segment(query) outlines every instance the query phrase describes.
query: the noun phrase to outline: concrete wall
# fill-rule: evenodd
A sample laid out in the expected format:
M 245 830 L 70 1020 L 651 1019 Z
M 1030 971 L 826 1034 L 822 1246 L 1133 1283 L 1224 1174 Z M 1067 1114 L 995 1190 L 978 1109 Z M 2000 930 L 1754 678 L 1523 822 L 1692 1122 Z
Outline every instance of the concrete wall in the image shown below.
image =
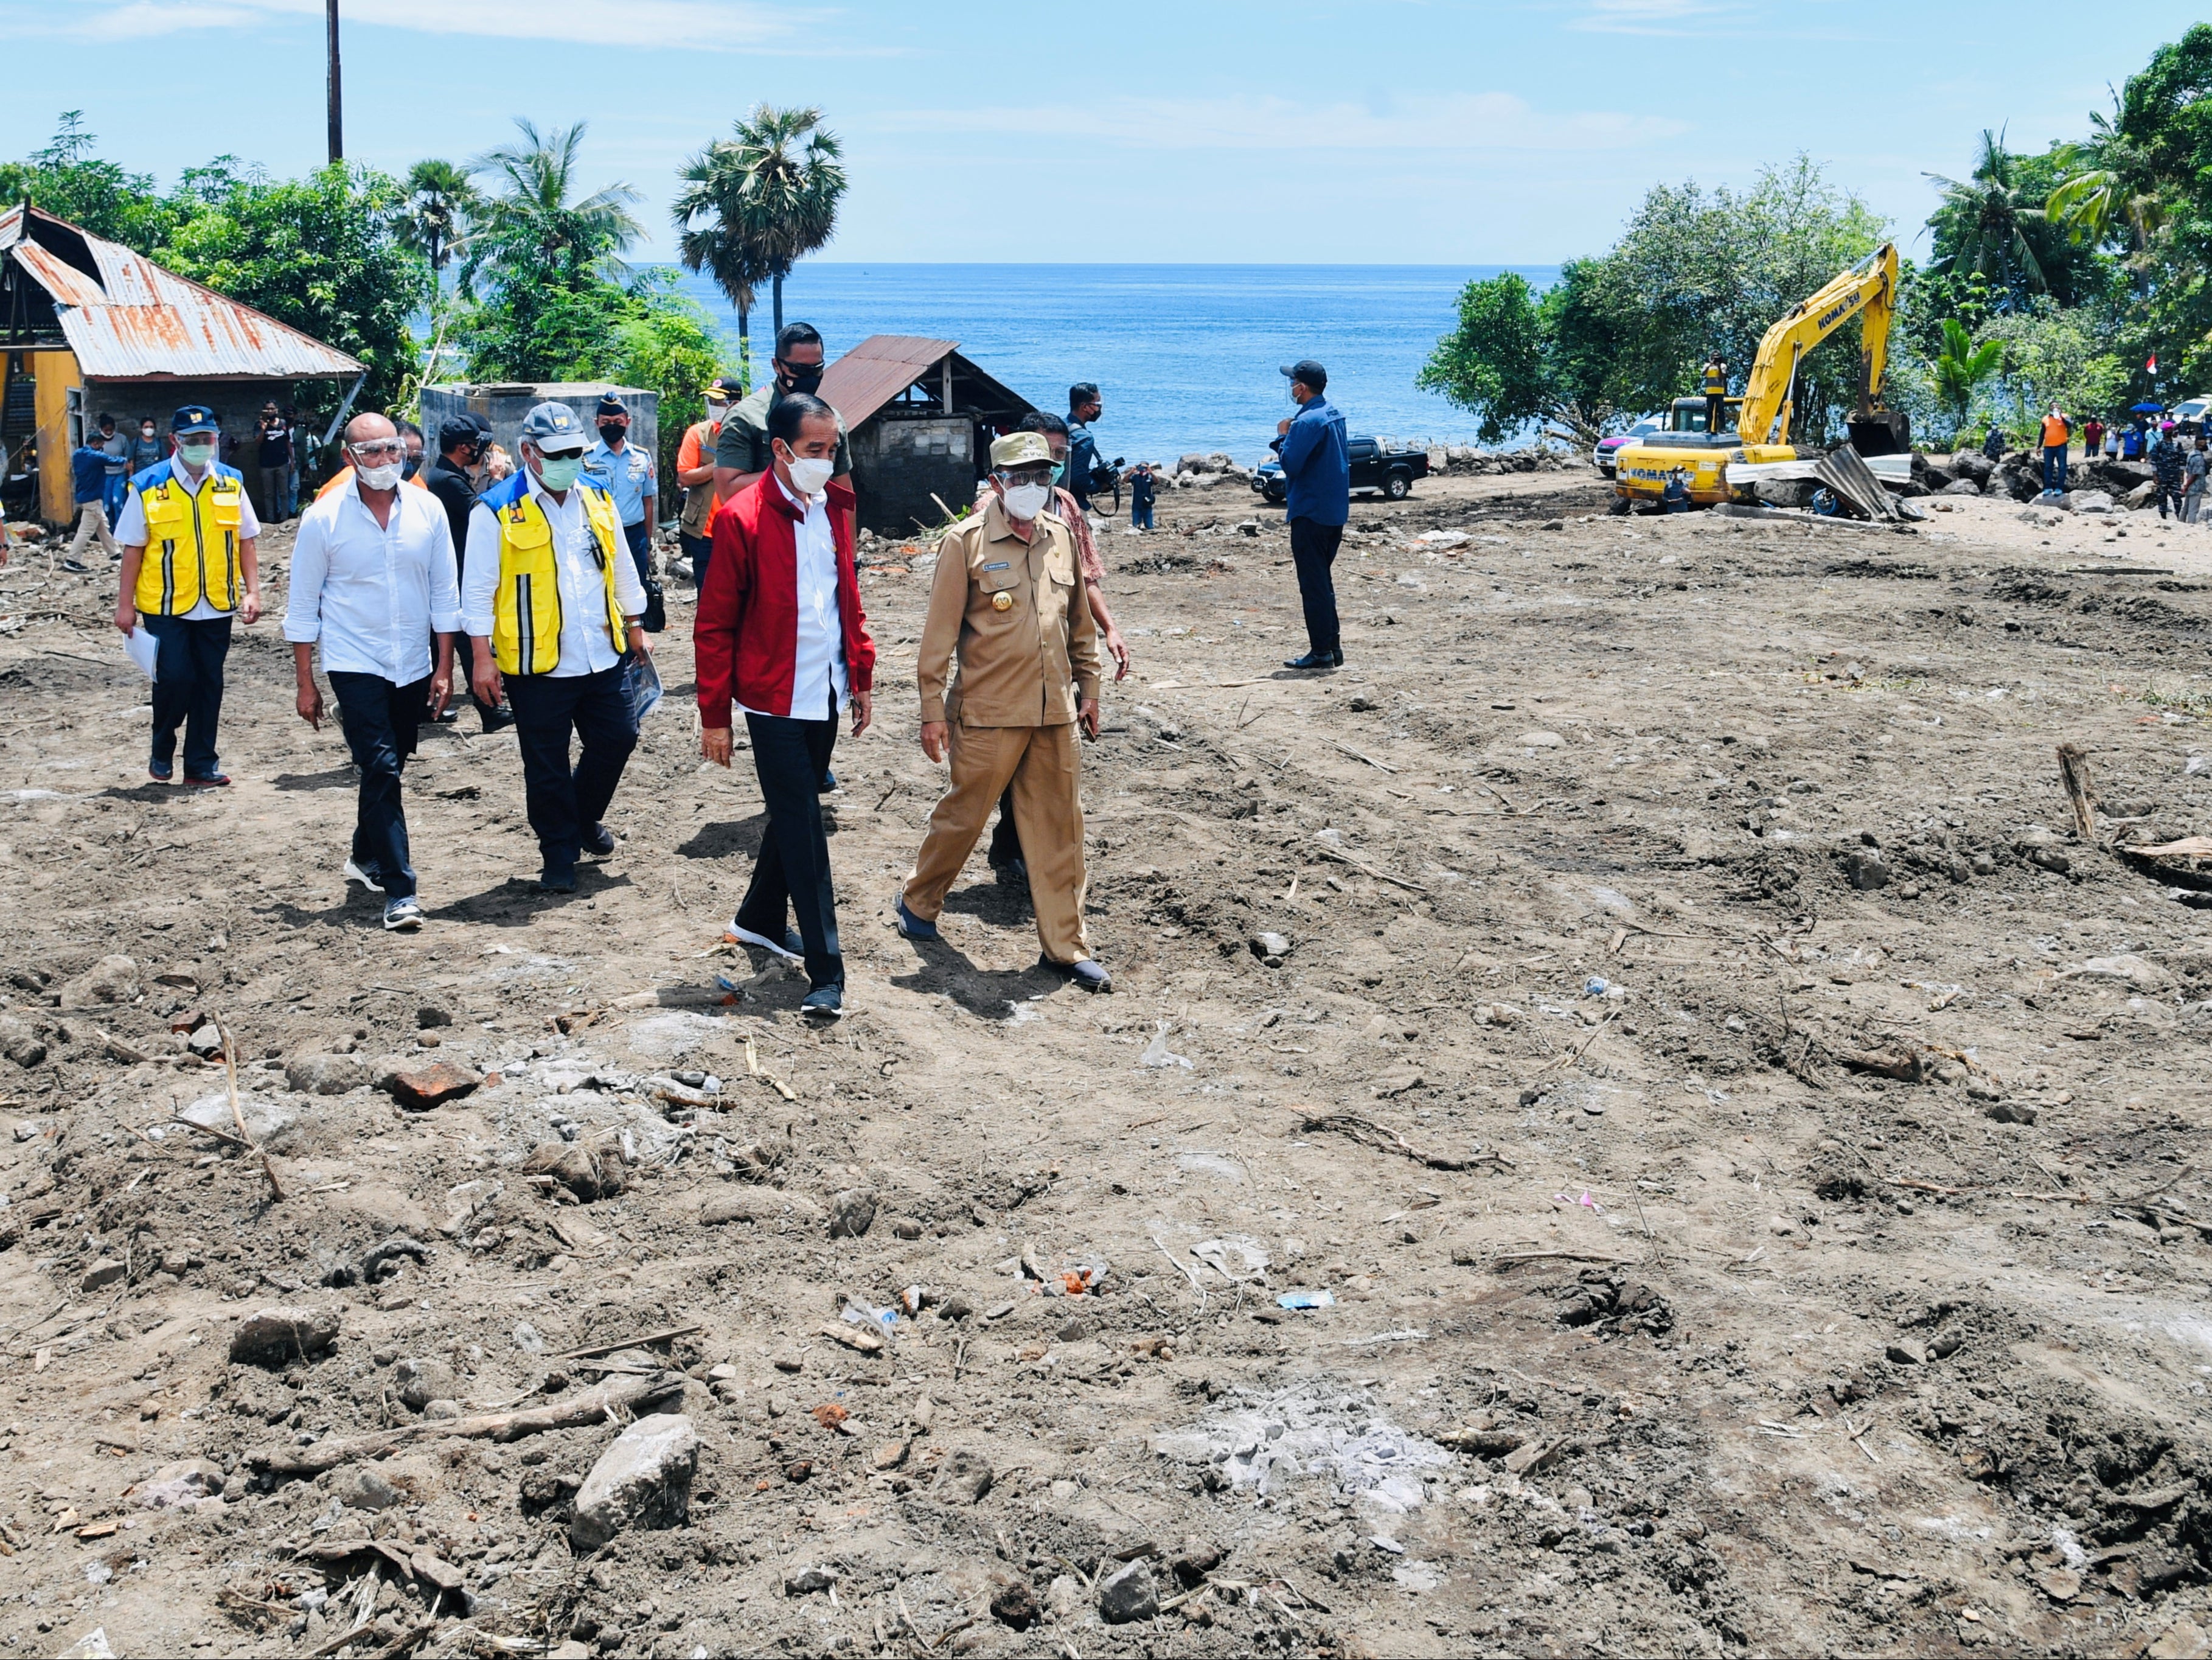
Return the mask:
M 972 504 L 977 476 L 975 424 L 963 416 L 898 420 L 879 413 L 849 435 L 860 526 L 887 536 L 910 537 L 918 533 L 918 524 L 933 526 L 943 523 L 946 515 L 931 493 L 956 510 Z
M 547 383 L 537 385 L 444 386 L 423 387 L 419 397 L 420 419 L 432 458 L 435 456 L 440 427 L 445 419 L 465 410 L 489 422 L 497 441 L 520 463 L 518 447 L 520 423 L 530 409 L 541 401 L 562 402 L 575 411 L 590 441 L 597 441 L 596 411 L 599 397 L 611 391 L 622 398 L 631 416 L 629 443 L 657 458 L 659 451 L 658 392 L 600 383 Z M 663 517 L 672 516 L 676 500 L 672 481 L 663 491 L 659 505 Z

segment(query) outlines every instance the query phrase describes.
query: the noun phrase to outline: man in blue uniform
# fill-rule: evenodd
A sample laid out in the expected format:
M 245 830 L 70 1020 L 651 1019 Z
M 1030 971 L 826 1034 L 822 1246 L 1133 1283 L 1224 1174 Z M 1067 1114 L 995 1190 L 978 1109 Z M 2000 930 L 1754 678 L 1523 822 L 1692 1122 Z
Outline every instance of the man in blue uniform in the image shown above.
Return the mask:
M 622 398 L 611 392 L 599 398 L 596 423 L 600 440 L 586 453 L 583 464 L 584 475 L 612 497 L 641 584 L 652 577 L 650 548 L 657 493 L 656 464 L 653 458 L 628 443 L 630 417 Z

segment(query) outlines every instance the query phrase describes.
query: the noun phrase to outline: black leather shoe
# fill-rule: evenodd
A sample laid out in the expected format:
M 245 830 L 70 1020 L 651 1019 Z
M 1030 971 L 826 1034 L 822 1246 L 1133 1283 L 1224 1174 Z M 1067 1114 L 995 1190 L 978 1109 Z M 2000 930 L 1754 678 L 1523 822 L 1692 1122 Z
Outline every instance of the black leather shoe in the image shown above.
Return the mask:
M 900 896 L 895 902 L 897 932 L 908 939 L 927 942 L 939 941 L 942 937 L 936 924 L 921 919 L 909 910 Z
M 548 869 L 542 873 L 535 885 L 537 891 L 542 894 L 574 894 L 577 890 L 577 879 L 574 871 L 557 872 Z
M 581 840 L 582 850 L 602 858 L 611 856 L 616 850 L 616 837 L 602 823 L 595 825 Z
M 1040 957 L 1040 964 L 1084 990 L 1093 993 L 1110 993 L 1112 989 L 1110 976 L 1102 964 L 1093 959 L 1086 958 L 1070 963 L 1060 963 L 1046 957 Z
M 1286 660 L 1284 666 L 1293 670 L 1316 670 L 1330 668 L 1338 666 L 1337 655 L 1332 652 L 1310 651 L 1299 658 Z

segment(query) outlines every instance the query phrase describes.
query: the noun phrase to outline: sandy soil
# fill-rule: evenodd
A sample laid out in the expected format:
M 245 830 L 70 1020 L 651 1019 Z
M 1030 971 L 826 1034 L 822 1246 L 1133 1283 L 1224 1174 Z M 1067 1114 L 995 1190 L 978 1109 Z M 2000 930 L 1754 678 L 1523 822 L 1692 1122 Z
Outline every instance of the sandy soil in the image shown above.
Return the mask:
M 2112 831 L 2146 841 L 2212 829 L 2200 739 L 2212 532 L 2051 518 L 1975 501 L 1911 534 L 1712 517 L 1616 520 L 1585 477 L 1434 481 L 1402 508 L 1361 504 L 1340 567 L 1348 667 L 1316 678 L 1279 668 L 1303 643 L 1280 523 L 1236 491 L 1173 494 L 1157 535 L 1109 540 L 1112 594 L 1138 658 L 1086 762 L 1094 940 L 1117 989 L 1094 1000 L 1039 975 L 1026 905 L 975 860 L 933 950 L 899 939 L 885 916 L 938 788 L 915 743 L 910 672 L 925 582 L 904 555 L 866 579 L 884 662 L 880 729 L 839 751 L 835 838 L 854 1012 L 826 1031 L 799 1024 L 800 984 L 716 945 L 763 827 L 751 778 L 699 763 L 681 606 L 661 655 L 669 686 L 614 807 L 621 848 L 566 902 L 537 899 L 512 738 L 429 733 L 407 789 L 429 926 L 394 938 L 338 877 L 352 799 L 341 742 L 297 721 L 275 625 L 245 631 L 233 654 L 221 795 L 145 784 L 143 691 L 102 624 L 106 585 L 21 554 L 0 576 L 1 1122 L 0 1645 L 51 1655 L 101 1629 L 116 1653 L 325 1653 L 463 1652 L 1148 1654 L 2205 1652 L 2212 1522 L 2204 1085 L 2212 940 L 2188 890 L 2075 838 L 2053 750 L 2081 745 Z M 700 1444 L 686 1521 L 571 1545 L 575 1490 L 634 1409 L 684 1414 Z M 190 1047 L 200 1016 L 235 1034 L 245 1118 L 273 1163 L 167 1121 L 189 1109 L 235 1136 L 222 1071 Z M 447 1062 L 483 1080 L 467 1095 L 412 1110 L 376 1080 Z M 267 1308 L 303 1310 L 261 1363 L 229 1357 Z M 846 1308 L 895 1309 L 874 1354 Z M 366 1264 L 395 1233 L 423 1249 Z

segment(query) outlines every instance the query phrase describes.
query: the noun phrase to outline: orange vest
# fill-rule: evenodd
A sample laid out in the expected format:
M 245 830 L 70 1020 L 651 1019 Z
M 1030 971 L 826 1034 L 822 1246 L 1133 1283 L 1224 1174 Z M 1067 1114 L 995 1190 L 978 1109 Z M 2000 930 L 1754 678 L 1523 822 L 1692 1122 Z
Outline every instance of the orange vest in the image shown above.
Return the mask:
M 2045 447 L 2063 447 L 2069 441 L 2069 429 L 2067 422 L 2060 416 L 2051 415 L 2045 418 L 2042 428 L 2042 441 Z

